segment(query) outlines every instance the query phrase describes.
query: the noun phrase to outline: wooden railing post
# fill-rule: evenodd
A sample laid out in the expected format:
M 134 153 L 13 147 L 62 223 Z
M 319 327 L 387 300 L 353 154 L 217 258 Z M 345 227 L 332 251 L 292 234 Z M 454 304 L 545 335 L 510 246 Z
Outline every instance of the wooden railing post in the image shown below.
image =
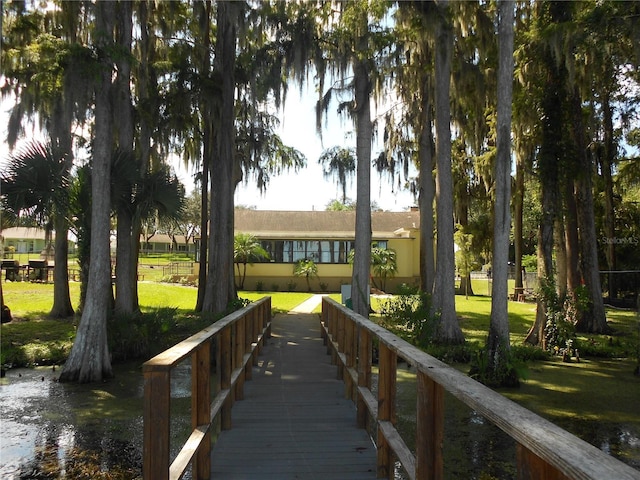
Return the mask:
M 218 350 L 219 354 L 218 363 L 220 383 L 220 389 L 225 390 L 230 389 L 231 383 L 232 362 L 231 349 L 231 328 L 227 327 L 222 330 L 219 335 L 219 346 Z M 231 417 L 232 399 L 230 394 L 221 410 L 221 426 L 222 430 L 227 430 L 231 428 Z
M 254 323 L 253 320 L 253 313 L 251 312 L 246 316 L 244 317 L 243 321 L 245 325 L 244 328 L 245 333 L 244 344 L 244 352 L 247 353 L 251 352 L 251 344 L 254 338 L 255 338 L 253 330 Z M 251 380 L 253 371 L 253 364 L 254 360 L 253 358 L 245 364 L 245 369 L 244 376 L 246 381 Z
M 381 428 L 380 423 L 385 422 L 389 422 L 395 426 L 396 420 L 395 402 L 396 398 L 396 381 L 397 355 L 383 343 L 381 342 L 379 348 L 378 402 L 377 454 L 377 478 L 394 479 L 394 468 L 392 451 Z
M 170 428 L 170 368 L 159 370 L 148 367 L 144 369 L 144 438 L 143 479 L 148 480 L 167 480 L 169 476 L 169 450 Z
M 520 444 L 516 444 L 516 448 L 517 480 L 568 480 L 570 479 L 554 467 L 546 462 L 529 450 Z
M 245 351 L 245 323 L 244 319 L 239 320 L 235 325 L 234 348 L 234 354 L 233 369 L 234 371 L 242 365 Z M 235 388 L 235 400 L 244 400 L 244 383 L 245 379 L 243 370 L 237 381 Z
M 211 393 L 210 391 L 211 363 L 210 359 L 211 355 L 211 342 L 208 341 L 203 343 L 197 348 L 192 356 L 191 406 L 192 418 L 192 429 L 196 429 L 199 426 L 211 424 L 210 411 Z M 207 480 L 210 478 L 211 466 L 211 434 L 208 430 L 202 445 L 198 450 L 194 458 L 193 473 L 193 477 L 197 480 Z
M 345 356 L 345 370 L 344 374 L 345 390 L 345 396 L 353 401 L 355 398 L 356 386 L 355 386 L 349 369 L 353 369 L 356 364 L 357 342 L 355 323 L 350 317 L 344 316 L 342 320 L 344 324 L 344 344 L 342 346 Z
M 365 327 L 358 327 L 358 357 L 357 361 L 358 383 L 358 387 L 363 387 L 370 390 L 371 384 L 372 345 L 371 334 Z M 356 407 L 357 409 L 357 424 L 359 428 L 367 428 L 369 415 L 367 405 L 361 395 L 357 395 Z
M 444 401 L 443 388 L 431 379 L 423 371 L 418 371 L 417 378 L 416 442 L 416 480 L 442 480 L 444 472 L 443 458 L 442 454 L 444 431 Z

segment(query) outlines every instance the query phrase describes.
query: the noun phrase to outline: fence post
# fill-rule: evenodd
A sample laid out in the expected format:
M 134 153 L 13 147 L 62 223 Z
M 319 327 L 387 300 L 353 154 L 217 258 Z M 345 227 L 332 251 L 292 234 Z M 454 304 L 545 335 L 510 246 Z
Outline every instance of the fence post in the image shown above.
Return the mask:
M 415 476 L 416 480 L 442 480 L 444 473 L 444 469 L 442 452 L 444 433 L 444 398 L 442 386 L 435 382 L 425 373 L 419 370 L 417 374 L 417 401 L 416 424 L 416 471 Z
M 154 370 L 150 367 L 144 367 L 144 433 L 143 440 L 144 444 L 143 475 L 144 480 L 168 480 L 169 476 L 170 400 L 170 372 L 168 368 L 160 370 Z
M 388 421 L 395 425 L 396 421 L 395 401 L 396 399 L 396 381 L 397 355 L 382 342 L 380 342 L 379 349 L 378 404 L 378 422 L 383 422 Z M 394 479 L 394 468 L 392 451 L 386 440 L 383 431 L 378 424 L 377 431 L 377 478 Z
M 191 388 L 192 392 L 191 404 L 192 420 L 192 430 L 201 425 L 208 425 L 211 423 L 210 412 L 211 391 L 210 387 L 211 349 L 211 342 L 209 341 L 203 343 L 197 348 L 192 356 L 192 384 Z M 196 480 L 202 480 L 209 479 L 211 470 L 211 434 L 208 430 L 204 439 L 194 458 L 193 475 Z

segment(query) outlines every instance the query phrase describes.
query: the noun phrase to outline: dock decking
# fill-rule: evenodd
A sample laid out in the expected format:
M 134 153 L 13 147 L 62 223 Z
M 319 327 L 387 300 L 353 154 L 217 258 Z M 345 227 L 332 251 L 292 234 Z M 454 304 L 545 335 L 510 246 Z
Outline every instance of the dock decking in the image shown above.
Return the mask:
M 222 432 L 212 450 L 212 477 L 228 480 L 241 479 L 279 480 L 298 479 L 313 480 L 356 480 L 376 478 L 376 449 L 365 430 L 357 428 L 355 406 L 345 395 L 343 382 L 337 378 L 337 372 L 320 336 L 318 315 L 293 311 L 288 314 L 277 315 L 272 322 L 272 337 L 267 340 L 259 358 L 259 365 L 254 367 L 253 378 L 244 385 L 244 399 L 235 403 L 232 412 L 232 428 Z

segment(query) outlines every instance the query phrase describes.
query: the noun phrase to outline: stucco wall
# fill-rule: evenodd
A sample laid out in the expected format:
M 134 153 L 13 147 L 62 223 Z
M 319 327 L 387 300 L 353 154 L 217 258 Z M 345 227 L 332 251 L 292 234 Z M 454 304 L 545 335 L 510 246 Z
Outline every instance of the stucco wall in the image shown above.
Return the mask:
M 247 266 L 246 277 L 243 285 L 246 290 L 281 291 L 293 290 L 298 291 L 307 291 L 306 277 L 297 277 L 293 275 L 294 265 L 289 263 L 255 263 Z M 398 270 L 395 278 L 388 278 L 386 282 L 386 290 L 390 293 L 396 292 L 399 284 L 419 285 L 419 270 L 420 266 L 419 253 L 419 231 L 412 231 L 410 236 L 392 238 L 388 239 L 388 248 L 395 249 Z M 309 279 L 312 291 L 339 292 L 342 284 L 351 284 L 352 266 L 348 264 L 326 264 L 318 263 L 318 277 Z M 196 263 L 193 270 L 197 274 L 198 268 Z M 240 279 L 236 277 L 236 284 Z M 295 284 L 295 288 L 291 288 Z

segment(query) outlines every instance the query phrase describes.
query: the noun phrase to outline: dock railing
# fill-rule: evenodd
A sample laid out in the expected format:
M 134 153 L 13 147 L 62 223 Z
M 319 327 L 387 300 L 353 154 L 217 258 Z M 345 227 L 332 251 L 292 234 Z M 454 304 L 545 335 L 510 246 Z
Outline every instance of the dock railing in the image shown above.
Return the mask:
M 143 479 L 148 480 L 179 480 L 192 463 L 192 478 L 197 480 L 211 478 L 211 425 L 219 414 L 220 428 L 224 430 L 231 428 L 231 408 L 234 401 L 242 399 L 244 381 L 251 378 L 252 370 L 265 337 L 270 336 L 271 318 L 271 297 L 265 297 L 227 316 L 151 359 L 143 364 L 144 390 Z M 171 370 L 191 356 L 191 406 L 192 432 L 176 457 L 170 462 L 170 436 Z M 216 341 L 217 373 L 212 389 L 211 362 L 211 345 Z
M 372 422 L 375 426 L 378 478 L 394 478 L 394 456 L 412 480 L 444 479 L 443 444 L 446 440 L 444 429 L 444 391 L 448 392 L 510 436 L 516 443 L 517 478 L 522 480 L 609 479 L 623 480 L 640 479 L 640 471 L 634 469 L 442 362 L 429 355 L 383 328 L 325 296 L 322 305 L 321 332 L 334 362 L 338 367 L 338 375 L 345 380 L 347 395 L 356 403 L 358 426 L 365 428 Z M 415 367 L 417 376 L 416 443 L 415 454 L 409 449 L 396 428 L 396 385 L 398 357 Z M 374 339 L 379 347 L 377 397 L 371 390 L 372 366 L 372 346 Z

